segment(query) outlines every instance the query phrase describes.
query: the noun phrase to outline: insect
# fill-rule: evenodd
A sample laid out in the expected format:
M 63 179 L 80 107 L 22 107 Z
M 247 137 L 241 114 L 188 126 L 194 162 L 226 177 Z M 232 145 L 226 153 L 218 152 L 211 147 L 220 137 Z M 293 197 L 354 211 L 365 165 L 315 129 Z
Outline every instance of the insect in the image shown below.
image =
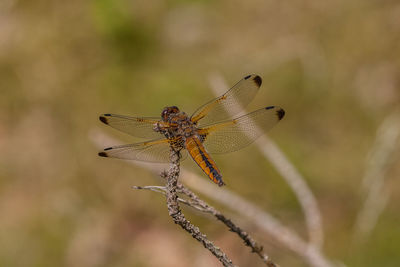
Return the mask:
M 176 106 L 164 107 L 160 117 L 134 117 L 111 114 L 104 114 L 99 117 L 100 121 L 116 129 L 136 137 L 150 139 L 150 141 L 110 147 L 104 149 L 98 156 L 153 162 L 169 162 L 171 148 L 180 153 L 182 158 L 189 154 L 197 164 L 212 181 L 220 186 L 224 185 L 221 173 L 210 154 L 216 154 L 232 152 L 243 148 L 250 144 L 264 132 L 270 129 L 285 116 L 285 111 L 277 106 L 268 106 L 238 117 L 234 119 L 230 118 L 241 112 L 255 96 L 263 82 L 260 76 L 253 74 L 243 78 L 224 94 L 208 102 L 196 110 L 190 117 Z

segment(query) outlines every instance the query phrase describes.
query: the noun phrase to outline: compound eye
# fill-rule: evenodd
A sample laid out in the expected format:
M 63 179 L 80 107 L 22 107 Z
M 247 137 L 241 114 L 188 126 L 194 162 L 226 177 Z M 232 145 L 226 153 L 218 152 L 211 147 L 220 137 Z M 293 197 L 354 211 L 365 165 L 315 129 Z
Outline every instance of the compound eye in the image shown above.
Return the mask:
M 179 113 L 179 108 L 176 106 L 172 106 L 171 109 L 172 112 L 175 113 Z
M 167 119 L 168 115 L 169 114 L 168 109 L 164 109 L 161 114 L 161 116 L 165 121 Z

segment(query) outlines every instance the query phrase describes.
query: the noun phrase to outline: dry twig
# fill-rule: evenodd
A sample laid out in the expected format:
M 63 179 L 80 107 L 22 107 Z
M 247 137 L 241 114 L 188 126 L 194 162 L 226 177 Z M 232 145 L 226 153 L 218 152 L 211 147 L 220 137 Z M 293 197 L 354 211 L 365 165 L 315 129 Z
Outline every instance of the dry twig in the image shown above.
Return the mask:
M 245 245 L 250 247 L 254 253 L 255 253 L 263 260 L 266 265 L 270 267 L 274 267 L 278 266 L 269 258 L 269 256 L 263 253 L 263 247 L 256 242 L 249 234 L 233 223 L 230 219 L 198 197 L 196 194 L 182 184 L 178 182 L 176 187 L 178 193 L 182 193 L 189 197 L 189 202 L 181 198 L 178 198 L 178 201 L 196 209 L 202 212 L 211 214 L 227 226 L 231 231 L 235 233 L 244 241 Z M 146 186 L 144 187 L 134 186 L 133 189 L 145 189 L 160 193 L 165 194 L 166 188 L 158 186 Z
M 171 162 L 169 170 L 162 175 L 166 180 L 166 198 L 169 215 L 171 216 L 175 223 L 182 227 L 185 230 L 192 235 L 192 237 L 202 243 L 204 247 L 210 251 L 224 266 L 234 266 L 231 260 L 227 256 L 224 252 L 223 252 L 210 241 L 209 241 L 205 235 L 201 233 L 199 228 L 190 223 L 185 217 L 181 211 L 179 205 L 177 193 L 177 187 L 178 179 L 180 171 L 180 159 L 179 152 L 171 148 L 171 154 L 170 158 Z
M 273 262 L 269 257 L 269 256 L 263 253 L 263 247 L 256 242 L 251 236 L 233 223 L 230 219 L 198 197 L 197 195 L 187 188 L 182 184 L 178 182 L 177 185 L 177 192 L 182 193 L 189 197 L 190 200 L 186 200 L 178 197 L 178 201 L 195 209 L 201 212 L 211 214 L 227 226 L 231 231 L 235 233 L 244 241 L 245 245 L 250 247 L 254 253 L 256 253 L 263 261 L 267 266 L 272 267 L 277 267 L 278 265 Z M 144 189 L 163 194 L 166 195 L 166 188 L 161 186 L 134 186 L 133 189 Z

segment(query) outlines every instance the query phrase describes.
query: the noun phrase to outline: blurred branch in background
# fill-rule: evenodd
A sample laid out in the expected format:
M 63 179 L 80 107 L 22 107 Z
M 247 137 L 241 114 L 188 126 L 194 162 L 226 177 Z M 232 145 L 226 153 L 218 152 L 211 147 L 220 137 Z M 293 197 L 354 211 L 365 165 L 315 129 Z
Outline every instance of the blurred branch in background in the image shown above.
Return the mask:
M 233 211 L 238 215 L 237 219 L 245 217 L 250 221 L 270 235 L 283 246 L 293 251 L 301 257 L 306 262 L 311 266 L 316 267 L 327 267 L 333 265 L 325 257 L 320 250 L 306 242 L 299 236 L 295 232 L 281 224 L 278 220 L 268 213 L 264 211 L 259 207 L 247 201 L 235 193 L 223 188 L 218 187 L 194 173 L 182 168 L 181 171 L 181 180 L 189 187 Z M 88 136 L 96 146 L 101 149 L 108 144 L 116 144 L 118 141 L 97 130 L 92 130 Z M 126 161 L 127 163 L 144 168 L 157 173 L 161 166 L 166 165 L 152 164 L 136 161 Z
M 394 161 L 396 159 L 394 155 L 398 150 L 400 137 L 400 114 L 399 110 L 396 110 L 385 119 L 377 131 L 375 142 L 368 156 L 366 169 L 362 184 L 363 193 L 366 195 L 364 203 L 358 214 L 354 227 L 354 236 L 353 241 L 358 243 L 366 241 L 369 235 L 375 227 L 379 217 L 383 211 L 390 197 L 390 191 L 385 186 L 385 177 L 388 169 Z
M 268 159 L 286 182 L 292 189 L 301 205 L 302 208 L 305 215 L 306 223 L 309 234 L 310 243 L 317 249 L 321 249 L 323 242 L 323 234 L 320 211 L 319 211 L 316 199 L 302 176 L 275 143 L 265 135 L 263 135 L 256 140 L 258 147 L 266 159 Z M 214 74 L 209 77 L 211 87 L 215 95 L 219 95 L 228 90 L 229 88 L 222 76 L 218 74 Z

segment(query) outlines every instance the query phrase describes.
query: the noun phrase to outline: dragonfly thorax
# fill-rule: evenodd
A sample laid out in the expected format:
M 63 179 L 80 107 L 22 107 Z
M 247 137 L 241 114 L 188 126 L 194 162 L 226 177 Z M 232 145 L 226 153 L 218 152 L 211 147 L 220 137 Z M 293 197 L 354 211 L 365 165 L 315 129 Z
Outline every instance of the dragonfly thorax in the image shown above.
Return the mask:
M 180 111 L 178 107 L 174 106 L 164 108 L 161 114 L 162 120 L 155 126 L 154 130 L 163 134 L 166 138 L 171 139 L 178 137 L 182 137 L 187 138 L 194 135 L 197 129 L 194 123 L 189 118 L 186 113 Z

